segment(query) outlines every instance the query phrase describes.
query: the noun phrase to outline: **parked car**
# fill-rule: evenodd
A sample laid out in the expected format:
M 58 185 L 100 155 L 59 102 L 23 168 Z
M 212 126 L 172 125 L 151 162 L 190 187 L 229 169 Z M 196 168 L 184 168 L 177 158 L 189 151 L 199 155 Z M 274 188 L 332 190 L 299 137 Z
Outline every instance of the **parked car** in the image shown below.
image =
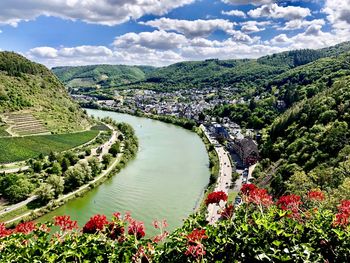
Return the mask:
M 243 178 L 242 180 L 242 184 L 246 184 L 247 182 L 247 178 Z

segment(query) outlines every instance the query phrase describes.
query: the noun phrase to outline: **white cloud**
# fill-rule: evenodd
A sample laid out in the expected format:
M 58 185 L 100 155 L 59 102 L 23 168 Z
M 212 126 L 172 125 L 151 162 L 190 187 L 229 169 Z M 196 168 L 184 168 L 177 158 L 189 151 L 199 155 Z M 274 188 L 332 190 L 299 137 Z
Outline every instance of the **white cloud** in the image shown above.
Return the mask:
M 316 19 L 314 20 L 309 21 L 307 20 L 294 20 L 288 21 L 286 22 L 284 27 L 279 29 L 283 30 L 294 30 L 303 28 L 307 27 L 311 25 L 318 25 L 322 26 L 325 25 L 325 21 L 322 19 Z
M 350 0 L 326 0 L 325 3 L 324 7 L 323 12 L 327 14 L 327 18 L 331 23 L 333 27 L 337 30 L 349 30 L 350 28 Z
M 311 13 L 310 9 L 297 6 L 290 6 L 282 7 L 284 6 L 279 6 L 276 4 L 273 4 L 269 5 L 264 5 L 255 9 L 248 11 L 248 15 L 255 18 L 266 17 L 277 19 L 293 20 L 302 19 L 306 17 L 311 15 Z
M 191 21 L 192 20 L 182 20 L 166 18 L 161 18 L 155 20 L 144 22 L 140 22 L 140 24 L 151 26 L 161 30 L 165 30 L 167 31 L 172 30 L 183 34 L 188 37 L 192 38 L 199 37 L 204 37 L 209 35 L 217 30 L 227 31 L 233 29 L 235 23 L 223 19 L 219 19 L 205 20 L 200 19 Z
M 223 16 L 224 15 L 233 16 L 245 18 L 246 16 L 246 15 L 243 11 L 239 10 L 232 10 L 228 11 L 222 11 Z
M 259 6 L 259 5 L 268 4 L 275 2 L 275 0 L 223 0 L 221 1 L 227 4 L 238 5 L 247 5 L 249 4 Z
M 25 0 L 0 0 L 0 24 L 8 24 L 15 26 L 22 21 L 32 20 L 42 15 L 51 16 L 74 20 L 81 20 L 85 22 L 112 26 L 118 24 L 128 21 L 131 19 L 137 19 L 147 14 L 161 15 L 165 14 L 171 10 L 194 2 L 196 0 L 107 0 Z
M 253 33 L 265 30 L 265 28 L 264 26 L 270 25 L 270 22 L 266 21 L 262 22 L 254 21 L 248 21 L 241 23 L 242 27 L 241 26 L 241 31 L 248 34 L 251 33 Z
M 135 33 L 128 33 L 121 36 L 117 37 L 113 43 L 115 47 L 120 48 L 128 49 L 129 48 L 137 48 L 141 47 L 145 48 L 161 50 L 166 50 L 175 49 L 180 47 L 188 41 L 186 37 L 180 34 L 170 32 L 166 32 L 162 30 L 160 31 L 147 32 Z
M 35 57 L 40 58 L 47 58 L 51 59 L 52 58 L 56 58 L 58 54 L 58 51 L 55 49 L 51 47 L 38 47 L 31 49 L 29 52 L 29 54 Z

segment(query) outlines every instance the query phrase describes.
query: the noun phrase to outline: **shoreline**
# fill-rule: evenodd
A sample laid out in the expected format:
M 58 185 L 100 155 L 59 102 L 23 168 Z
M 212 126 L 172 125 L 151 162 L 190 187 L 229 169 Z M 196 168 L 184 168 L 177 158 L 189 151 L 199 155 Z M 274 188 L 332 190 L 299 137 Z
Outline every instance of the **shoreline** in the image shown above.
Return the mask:
M 125 147 L 124 141 L 122 144 L 122 152 L 118 154 L 110 165 L 106 169 L 102 170 L 100 175 L 95 178 L 91 181 L 81 186 L 77 189 L 72 192 L 66 194 L 54 200 L 52 200 L 47 204 L 39 208 L 35 209 L 16 217 L 6 221 L 4 223 L 9 226 L 13 226 L 20 222 L 25 221 L 31 221 L 37 219 L 69 202 L 69 201 L 79 197 L 82 197 L 84 194 L 97 187 L 113 176 L 113 174 L 118 174 L 122 168 L 124 168 L 130 160 L 134 158 L 137 152 L 133 152 L 129 149 Z M 136 143 L 132 144 L 129 148 L 136 146 L 138 149 L 138 144 L 136 139 Z M 133 134 L 129 139 L 133 136 L 135 140 L 135 134 Z M 117 139 L 117 136 L 114 138 Z M 21 207 L 16 209 L 23 208 Z
M 202 129 L 196 124 L 190 129 L 181 124 L 180 125 L 181 121 L 185 121 L 192 122 L 192 121 L 185 119 L 178 119 L 177 117 L 164 115 L 165 116 L 159 115 L 149 114 L 121 111 L 117 109 L 113 109 L 108 107 L 100 107 L 98 108 L 86 107 L 86 105 L 81 105 L 81 107 L 87 109 L 100 110 L 132 115 L 133 116 L 155 120 L 174 125 L 190 131 L 195 133 L 199 136 L 205 147 L 208 157 L 209 161 L 209 167 L 208 167 L 210 174 L 209 182 L 207 186 L 203 190 L 200 196 L 199 196 L 193 209 L 193 213 L 202 212 L 203 207 L 205 199 L 207 193 L 213 190 L 219 178 L 220 168 L 220 163 L 219 158 L 215 149 L 215 147 L 210 141 L 204 133 Z M 211 144 L 214 148 L 215 158 L 211 155 L 211 151 L 209 149 Z M 217 166 L 217 171 L 213 171 L 211 170 Z M 214 162 L 211 168 L 210 166 L 210 162 Z M 170 118 L 175 121 L 171 123 Z M 178 122 L 175 122 L 177 118 Z

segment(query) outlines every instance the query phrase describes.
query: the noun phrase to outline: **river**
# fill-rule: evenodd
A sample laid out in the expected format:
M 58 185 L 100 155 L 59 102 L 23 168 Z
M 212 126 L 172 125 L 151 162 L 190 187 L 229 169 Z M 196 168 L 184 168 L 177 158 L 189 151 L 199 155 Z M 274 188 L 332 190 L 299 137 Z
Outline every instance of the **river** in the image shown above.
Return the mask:
M 116 175 L 82 197 L 71 201 L 43 217 L 38 221 L 46 221 L 57 215 L 70 215 L 81 227 L 93 214 L 105 214 L 109 219 L 114 211 L 123 212 L 130 211 L 134 218 L 145 222 L 147 233 L 153 234 L 155 230 L 151 227 L 153 219 L 164 219 L 168 221 L 170 231 L 177 227 L 181 226 L 183 220 L 191 214 L 202 196 L 203 191 L 208 183 L 210 174 L 208 167 L 209 161 L 204 144 L 196 134 L 185 129 L 158 121 L 119 113 L 88 109 L 88 113 L 96 117 L 110 117 L 119 122 L 125 122 L 133 126 L 139 141 L 139 150 L 135 159 L 131 161 Z

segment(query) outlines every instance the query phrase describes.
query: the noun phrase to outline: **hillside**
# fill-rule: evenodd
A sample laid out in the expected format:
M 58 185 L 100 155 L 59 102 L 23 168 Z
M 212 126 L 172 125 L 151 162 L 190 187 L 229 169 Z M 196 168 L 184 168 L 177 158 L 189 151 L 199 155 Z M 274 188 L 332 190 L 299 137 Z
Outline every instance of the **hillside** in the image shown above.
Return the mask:
M 51 132 L 56 133 L 76 131 L 86 129 L 90 124 L 87 115 L 80 109 L 78 105 L 71 100 L 64 87 L 54 74 L 42 65 L 32 62 L 18 54 L 10 52 L 0 52 L 0 115 L 5 113 L 14 112 L 21 114 L 31 114 Z M 5 115 L 1 115 L 3 120 Z
M 118 86 L 126 84 L 144 80 L 146 78 L 146 74 L 152 71 L 155 68 L 148 66 L 137 66 L 115 65 L 93 65 L 89 66 L 65 67 L 56 67 L 51 70 L 56 74 L 56 75 L 67 87 L 78 88 L 90 88 L 109 87 Z
M 265 159 L 261 164 L 257 175 L 264 179 L 266 175 L 263 171 L 267 171 L 269 166 L 276 166 L 270 181 L 273 192 L 278 195 L 288 192 L 304 193 L 311 189 L 318 188 L 330 192 L 333 200 L 341 200 L 345 198 L 350 198 L 350 175 L 349 171 L 350 163 L 348 157 L 350 153 L 350 135 L 349 131 L 350 119 L 350 107 L 349 103 L 350 93 L 350 73 L 348 76 L 339 78 L 334 81 L 333 85 L 311 98 L 299 102 L 274 121 L 272 125 L 264 131 L 262 150 L 262 154 Z

